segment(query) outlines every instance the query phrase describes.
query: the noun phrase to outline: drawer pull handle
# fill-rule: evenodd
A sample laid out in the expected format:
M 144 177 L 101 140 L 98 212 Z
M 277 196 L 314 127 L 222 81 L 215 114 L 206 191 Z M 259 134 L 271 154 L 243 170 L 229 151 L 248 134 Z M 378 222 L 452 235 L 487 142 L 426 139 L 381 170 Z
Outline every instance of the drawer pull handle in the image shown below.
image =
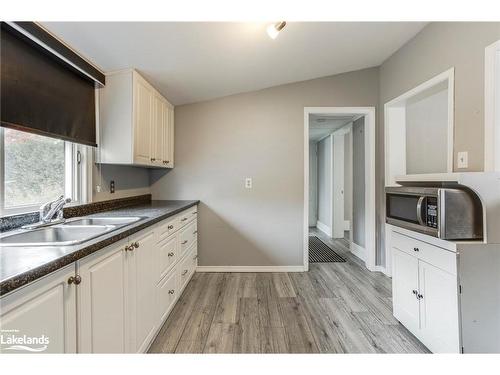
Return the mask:
M 182 276 L 186 275 L 188 272 L 188 270 L 184 270 L 182 273 Z
M 186 221 L 188 219 L 185 217 L 180 220 L 182 221 Z
M 168 229 L 172 229 L 175 227 L 172 225 L 168 225 L 167 229 L 168 227 Z
M 171 295 L 175 293 L 175 290 L 172 289 L 168 291 L 168 294 L 172 294 Z
M 81 277 L 78 275 L 74 276 L 69 277 L 67 282 L 71 285 L 72 284 L 79 285 L 81 282 Z
M 135 241 L 137 242 L 134 242 L 133 247 L 138 248 L 139 248 L 140 245 L 139 242 Z
M 166 255 L 168 255 L 168 257 L 173 257 L 175 254 L 172 252 L 170 252 Z
M 187 240 L 183 241 L 181 244 L 183 245 L 187 243 L 189 241 Z
M 418 247 L 414 247 L 413 249 L 415 252 L 419 252 L 419 248 Z

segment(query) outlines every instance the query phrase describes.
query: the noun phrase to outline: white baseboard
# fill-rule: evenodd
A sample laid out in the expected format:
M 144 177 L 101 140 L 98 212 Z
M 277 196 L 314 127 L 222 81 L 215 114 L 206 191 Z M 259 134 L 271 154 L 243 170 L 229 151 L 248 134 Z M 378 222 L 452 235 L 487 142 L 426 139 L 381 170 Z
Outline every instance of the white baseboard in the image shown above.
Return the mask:
M 332 235 L 331 228 L 326 225 L 323 223 L 319 221 L 317 221 L 316 225 L 317 229 L 318 229 L 328 236 L 331 237 Z
M 300 266 L 198 266 L 195 272 L 305 272 L 304 266 L 302 265 Z
M 365 248 L 362 247 L 353 242 L 350 242 L 350 249 L 351 253 L 360 259 L 365 262 L 366 260 L 366 252 Z

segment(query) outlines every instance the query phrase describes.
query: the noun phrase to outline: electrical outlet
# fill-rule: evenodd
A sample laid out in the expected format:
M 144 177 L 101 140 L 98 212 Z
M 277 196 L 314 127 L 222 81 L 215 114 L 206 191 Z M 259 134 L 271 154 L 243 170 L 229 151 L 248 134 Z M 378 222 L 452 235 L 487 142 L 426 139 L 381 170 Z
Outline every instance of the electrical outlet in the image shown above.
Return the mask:
M 247 177 L 246 179 L 245 177 L 245 188 L 250 189 L 252 188 L 252 178 Z
M 115 181 L 113 180 L 111 181 L 110 182 L 110 192 L 111 194 L 115 193 Z
M 462 168 L 460 169 L 467 168 L 468 168 L 468 152 L 466 151 L 462 151 L 464 152 L 458 152 L 458 163 L 457 168 Z

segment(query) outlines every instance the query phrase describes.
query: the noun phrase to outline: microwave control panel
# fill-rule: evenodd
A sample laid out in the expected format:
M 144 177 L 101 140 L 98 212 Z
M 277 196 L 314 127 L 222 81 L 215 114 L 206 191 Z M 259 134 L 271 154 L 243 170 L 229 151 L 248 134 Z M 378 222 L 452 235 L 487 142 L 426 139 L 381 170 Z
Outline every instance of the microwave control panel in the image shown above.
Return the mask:
M 434 228 L 438 229 L 438 214 L 437 201 L 437 197 L 427 197 L 426 208 L 426 223 L 428 227 Z

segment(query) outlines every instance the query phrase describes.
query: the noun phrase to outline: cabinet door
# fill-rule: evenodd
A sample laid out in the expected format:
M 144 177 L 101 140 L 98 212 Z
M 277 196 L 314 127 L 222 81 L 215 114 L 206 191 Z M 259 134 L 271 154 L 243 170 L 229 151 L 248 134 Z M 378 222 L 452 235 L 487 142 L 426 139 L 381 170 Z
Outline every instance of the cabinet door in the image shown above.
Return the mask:
M 75 265 L 71 265 L 57 271 L 27 286 L 0 299 L 0 329 L 2 333 L 2 342 L 0 348 L 0 353 L 76 353 L 76 285 L 67 282 L 70 277 L 75 275 Z M 37 338 L 38 344 L 22 343 L 9 344 L 9 340 L 16 338 Z
M 419 260 L 419 274 L 420 322 L 421 339 L 426 346 L 434 353 L 459 353 L 459 330 L 457 277 L 425 262 Z
M 78 262 L 78 273 L 81 278 L 81 283 L 78 288 L 79 335 L 78 339 L 79 345 L 79 352 L 88 353 L 127 353 L 127 344 L 129 332 L 126 332 L 126 317 L 129 312 L 126 305 L 127 296 L 126 273 L 126 260 L 125 241 L 121 241 L 109 247 L 87 257 Z
M 151 140 L 153 113 L 153 91 L 149 85 L 141 78 L 137 75 L 134 75 L 135 79 L 134 94 L 134 163 L 147 165 L 151 164 L 152 153 Z
M 168 108 L 168 145 L 169 143 L 168 150 L 168 157 L 166 160 L 168 161 L 167 165 L 170 169 L 174 167 L 174 109 L 169 107 Z
M 134 294 L 133 303 L 135 311 L 135 318 L 133 324 L 133 329 L 135 333 L 135 348 L 137 352 L 144 352 L 147 348 L 155 332 L 156 324 L 155 302 L 156 275 L 157 266 L 155 261 L 154 246 L 154 234 L 152 230 L 147 232 L 130 238 L 131 244 L 135 244 L 136 248 L 131 252 L 133 291 Z
M 152 125 L 151 139 L 152 157 L 151 162 L 160 166 L 164 166 L 163 159 L 164 137 L 163 139 L 164 129 L 164 107 L 165 105 L 163 100 L 160 96 L 155 94 L 153 97 L 153 105 L 154 113 Z
M 163 133 L 162 135 L 163 139 L 162 159 L 164 163 L 164 166 L 169 167 L 171 166 L 170 153 L 170 145 L 171 147 L 170 140 L 170 109 L 166 103 L 164 103 L 163 108 Z
M 401 251 L 396 248 L 392 248 L 393 274 L 392 284 L 393 294 L 393 312 L 395 317 L 412 332 L 416 334 L 419 328 L 419 301 L 417 297 L 418 289 L 418 259 L 407 254 Z
M 157 321 L 161 323 L 167 318 L 168 314 L 179 296 L 178 297 L 179 292 L 178 277 L 175 269 L 162 279 L 157 288 L 158 297 L 157 299 L 158 303 L 157 306 L 158 312 Z
M 157 281 L 159 281 L 163 278 L 173 265 L 179 258 L 179 247 L 178 234 L 174 234 L 160 241 L 155 247 L 155 251 L 157 252 L 156 259 L 156 263 L 158 267 L 157 277 Z

